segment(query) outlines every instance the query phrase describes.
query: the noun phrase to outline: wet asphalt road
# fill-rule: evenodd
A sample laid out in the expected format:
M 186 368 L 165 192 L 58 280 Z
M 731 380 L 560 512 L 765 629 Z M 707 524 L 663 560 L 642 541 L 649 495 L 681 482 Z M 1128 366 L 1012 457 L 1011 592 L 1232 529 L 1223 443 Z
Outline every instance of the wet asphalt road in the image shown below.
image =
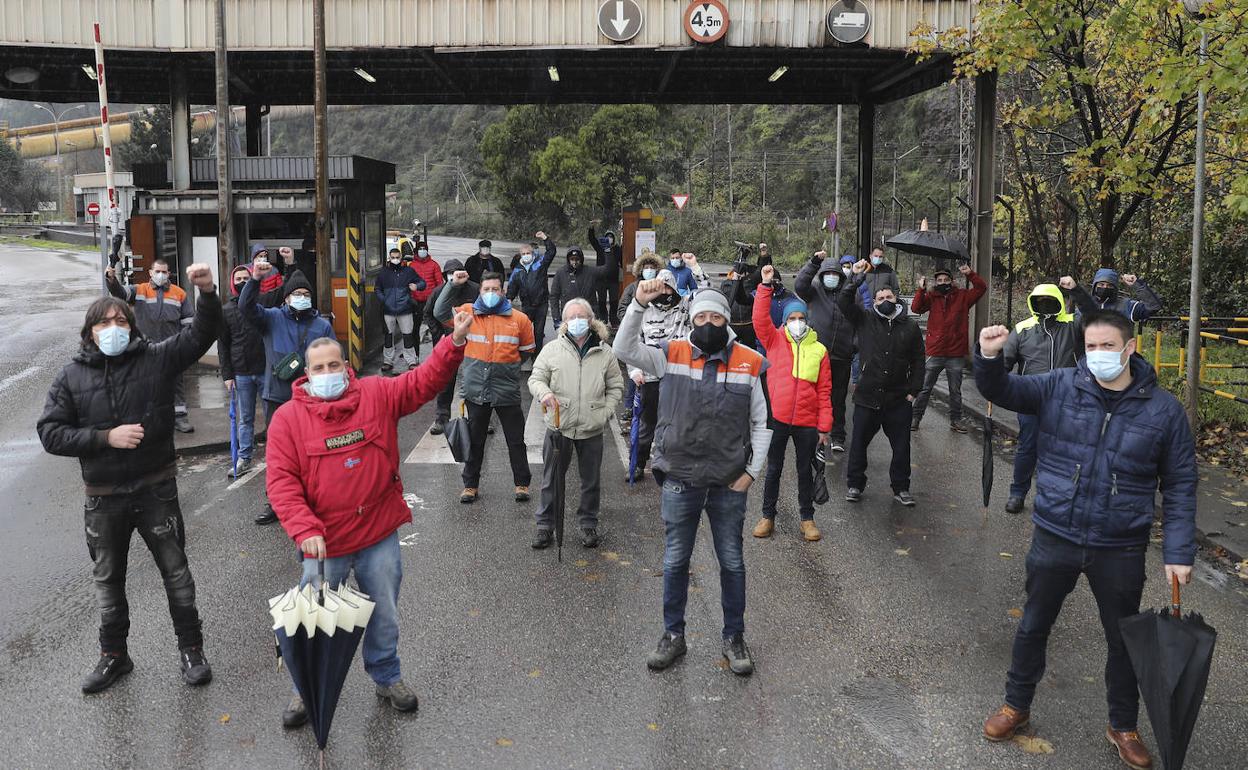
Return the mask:
M 768 542 L 747 538 L 747 635 L 759 669 L 751 679 L 738 679 L 720 665 L 717 567 L 704 531 L 699 541 L 689 611 L 690 653 L 668 673 L 650 674 L 642 661 L 660 633 L 662 529 L 653 484 L 627 487 L 615 442 L 605 451 L 603 546 L 590 552 L 571 539 L 563 558 L 529 549 L 533 505 L 512 503 L 501 433 L 491 439 L 481 502 L 460 506 L 457 466 L 407 463 L 400 468 L 413 505 L 414 524 L 401 530 L 405 572 L 400 650 L 406 678 L 422 698 L 419 715 L 397 715 L 377 700 L 361 665 L 353 668 L 337 712 L 326 760 L 329 767 L 554 767 L 1121 768 L 1104 739 L 1103 642 L 1092 599 L 1083 583 L 1072 596 L 1050 642 L 1050 667 L 1033 710 L 1033 734 L 1052 745 L 1052 754 L 1030 754 L 1019 744 L 989 745 L 978 735 L 983 718 L 1000 703 L 1031 523 L 979 506 L 979 438 L 950 433 L 934 411 L 914 439 L 916 509 L 895 506 L 882 479 L 888 458 L 882 435 L 871 449 L 871 483 L 861 506 L 841 502 L 843 455 L 829 469 L 835 497 L 816 514 L 826 539 L 814 545 L 799 541 L 794 490 L 783 495 L 777 534 Z M 32 431 L 48 382 L 74 349 L 81 312 L 93 293 L 93 259 L 0 247 L 0 437 L 4 462 L 0 480 L 0 684 L 2 765 L 12 767 L 316 767 L 317 756 L 310 731 L 284 732 L 278 723 L 290 680 L 276 670 L 265 602 L 298 579 L 293 547 L 277 527 L 255 528 L 262 477 L 229 491 L 225 456 L 185 458 L 179 479 L 190 555 L 216 681 L 201 690 L 182 685 L 159 575 L 136 537 L 129 576 L 134 672 L 102 696 L 83 697 L 77 685 L 96 655 L 96 617 L 81 526 L 81 491 L 76 462 L 43 454 Z M 1248 600 L 1243 589 L 1203 567 L 1184 600 L 1222 631 L 1204 709 L 1187 763 L 1189 768 L 1241 768 L 1248 753 Z M 434 416 L 429 408 L 403 420 L 400 436 L 403 457 L 419 442 Z M 1166 602 L 1159 551 L 1150 551 L 1146 606 Z M 757 514 L 761 485 L 754 486 L 747 531 Z M 997 461 L 998 483 L 1008 475 L 1008 462 Z

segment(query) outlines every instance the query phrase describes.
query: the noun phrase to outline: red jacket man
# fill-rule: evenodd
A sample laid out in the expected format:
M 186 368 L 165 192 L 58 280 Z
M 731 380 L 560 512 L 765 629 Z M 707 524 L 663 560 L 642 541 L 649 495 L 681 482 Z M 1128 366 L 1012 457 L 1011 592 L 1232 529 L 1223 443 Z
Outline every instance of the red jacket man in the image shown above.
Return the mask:
M 418 314 L 423 311 L 423 303 L 427 302 L 435 290 L 445 282 L 440 264 L 431 257 L 427 244 L 423 242 L 417 244 L 416 253 L 409 266 L 425 281 L 425 288 L 411 292 L 413 301 L 422 305 L 418 310 Z
M 963 433 L 968 431 L 962 421 L 961 381 L 968 350 L 968 316 L 970 310 L 987 291 L 987 284 L 966 264 L 961 264 L 957 270 L 971 282 L 970 290 L 954 286 L 952 273 L 944 267 L 935 271 L 933 289 L 928 291 L 926 277 L 921 277 L 912 304 L 913 313 L 919 314 L 930 311 L 926 335 L 926 349 L 927 357 L 924 385 L 913 405 L 912 430 L 918 430 L 932 391 L 942 371 L 946 373 L 949 389 L 951 429 Z

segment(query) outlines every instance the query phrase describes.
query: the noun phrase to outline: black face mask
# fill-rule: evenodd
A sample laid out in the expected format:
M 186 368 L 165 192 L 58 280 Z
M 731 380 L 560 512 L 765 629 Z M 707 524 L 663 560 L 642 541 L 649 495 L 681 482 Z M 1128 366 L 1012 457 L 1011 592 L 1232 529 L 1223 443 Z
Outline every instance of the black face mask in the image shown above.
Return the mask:
M 1112 286 L 1107 286 L 1105 287 L 1095 287 L 1093 290 L 1093 295 L 1098 299 L 1104 301 L 1111 301 L 1115 299 L 1117 295 L 1117 289 Z
M 236 281 L 234 284 L 235 289 L 240 293 L 246 284 L 246 280 L 241 281 Z
M 938 283 L 935 287 L 936 291 L 942 294 L 947 294 L 951 292 L 954 288 L 952 284 L 944 283 Z
M 712 323 L 708 322 L 700 326 L 695 326 L 691 332 L 689 338 L 692 344 L 707 355 L 713 355 L 724 349 L 728 341 L 728 331 L 727 326 L 717 326 Z
M 581 267 L 582 263 L 580 260 L 569 260 L 568 265 L 570 272 L 576 272 Z
M 675 293 L 663 293 L 651 301 L 661 307 L 668 308 L 674 306 L 679 299 L 679 295 Z
M 1060 303 L 1055 299 L 1051 297 L 1042 297 L 1034 300 L 1033 305 L 1034 310 L 1037 315 L 1046 316 L 1050 316 L 1058 314 L 1061 309 Z
M 889 300 L 884 300 L 876 305 L 876 311 L 882 316 L 888 318 L 894 314 L 897 308 L 896 302 Z

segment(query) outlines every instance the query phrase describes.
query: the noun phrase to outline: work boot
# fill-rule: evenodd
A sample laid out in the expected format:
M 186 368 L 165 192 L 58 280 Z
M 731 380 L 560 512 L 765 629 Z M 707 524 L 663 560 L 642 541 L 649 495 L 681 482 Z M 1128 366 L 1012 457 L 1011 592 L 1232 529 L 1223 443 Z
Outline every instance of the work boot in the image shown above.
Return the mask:
M 1018 514 L 1024 509 L 1024 500 L 1022 497 L 1012 496 L 1007 501 L 1005 508 L 1005 512 L 1012 514 Z
M 654 651 L 648 655 L 646 663 L 648 668 L 656 671 L 663 670 L 669 667 L 681 656 L 687 652 L 687 646 L 684 636 L 665 632 L 661 637 Z
M 526 502 L 530 500 L 530 493 L 527 485 L 516 485 L 514 492 L 514 499 L 518 502 Z
M 447 420 L 439 417 L 434 422 L 429 431 L 431 435 L 442 435 L 445 431 Z
M 855 487 L 848 487 L 845 497 L 845 501 L 856 503 L 862 501 L 862 490 Z
M 968 427 L 964 421 L 960 419 L 951 421 L 950 426 L 950 430 L 960 433 L 965 434 L 969 431 Z
M 81 689 L 84 694 L 90 694 L 102 692 L 110 687 L 122 676 L 133 670 L 133 662 L 125 652 L 118 654 L 102 653 L 93 671 L 86 676 L 81 685 Z
M 546 529 L 537 529 L 533 540 L 531 544 L 532 548 L 538 550 L 549 548 L 553 543 L 553 534 L 552 530 Z
M 759 521 L 753 529 L 752 533 L 755 538 L 768 538 L 773 534 L 774 528 L 774 519 L 764 516 Z
M 741 633 L 737 633 L 733 637 L 723 640 L 722 653 L 724 658 L 728 660 L 730 671 L 740 676 L 748 676 L 754 672 L 754 664 L 748 648 Z
M 196 686 L 204 685 L 212 681 L 212 672 L 201 646 L 181 647 L 181 668 L 184 681 L 189 685 Z
M 581 543 L 583 547 L 593 549 L 599 545 L 599 536 L 595 528 L 585 528 L 581 530 Z
M 1136 731 L 1115 731 L 1111 726 L 1106 729 L 1106 736 L 1110 743 L 1115 746 L 1122 761 L 1134 770 L 1149 770 L 1153 764 L 1151 755 Z
M 1011 739 L 1019 729 L 1027 725 L 1029 721 L 1029 711 L 1020 711 L 1008 705 L 1002 705 L 999 710 L 989 717 L 984 724 L 983 734 L 986 739 L 993 742 L 1003 742 Z
M 270 503 L 266 502 L 264 510 L 253 519 L 254 523 L 259 526 L 268 525 L 277 522 L 278 518 Z
M 410 712 L 418 709 L 418 699 L 416 695 L 403 681 L 400 680 L 387 687 L 377 685 L 376 692 L 379 697 L 388 699 L 395 710 L 402 712 Z
M 176 414 L 175 417 L 174 427 L 176 431 L 187 434 L 194 432 L 194 428 L 189 422 L 188 416 L 184 414 Z
M 917 504 L 915 499 L 908 490 L 903 490 L 895 492 L 894 500 L 906 507 L 913 507 Z
M 822 536 L 813 519 L 809 519 L 800 521 L 800 529 L 804 539 L 808 542 L 815 542 L 821 540 Z
M 296 693 L 292 697 L 288 705 L 282 714 L 282 726 L 287 729 L 292 729 L 300 727 L 307 723 L 308 717 L 307 711 L 304 703 L 301 697 Z
M 227 477 L 234 479 L 240 478 L 252 470 L 254 462 L 249 458 L 240 458 L 236 465 L 232 465 L 227 471 Z
M 475 502 L 478 498 L 478 489 L 469 487 L 463 490 L 460 497 L 460 502 L 463 504 L 470 504 Z

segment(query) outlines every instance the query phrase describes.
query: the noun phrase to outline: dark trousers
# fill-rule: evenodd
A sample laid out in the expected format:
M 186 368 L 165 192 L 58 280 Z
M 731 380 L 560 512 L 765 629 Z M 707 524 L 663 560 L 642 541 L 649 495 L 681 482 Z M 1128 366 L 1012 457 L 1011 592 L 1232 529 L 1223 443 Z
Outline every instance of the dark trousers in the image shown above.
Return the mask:
M 1012 707 L 1024 711 L 1030 710 L 1036 687 L 1045 672 L 1047 641 L 1066 597 L 1075 587 L 1081 574 L 1085 575 L 1096 601 L 1108 648 L 1105 676 L 1110 727 L 1118 731 L 1136 730 L 1138 717 L 1138 684 L 1119 629 L 1119 620 L 1138 613 L 1145 579 L 1146 544 L 1124 548 L 1098 548 L 1084 547 L 1036 527 L 1026 561 L 1026 602 L 1013 645 L 1012 663 L 1007 680 L 1005 701 Z
M 1038 419 L 1035 415 L 1017 414 L 1019 433 L 1014 462 L 1013 477 L 1009 493 L 1010 497 L 1025 499 L 1030 489 L 1033 475 L 1037 464 Z
M 436 401 L 436 420 L 445 424 L 450 418 L 450 414 L 455 395 L 457 374 L 437 396 Z M 447 332 L 441 326 L 429 326 L 433 346 L 434 347 Z
M 773 419 L 771 443 L 769 447 L 762 510 L 762 516 L 771 519 L 775 518 L 785 454 L 790 438 L 794 444 L 797 470 L 799 509 L 801 520 L 812 520 L 814 515 L 813 488 L 813 458 L 819 439 L 818 430 L 813 427 L 793 426 Z
M 645 382 L 641 387 L 642 398 L 641 403 L 641 424 L 638 431 L 637 469 L 643 469 L 650 458 L 655 430 L 657 423 L 657 413 L 659 401 L 660 382 Z
M 743 555 L 743 526 L 747 495 L 724 487 L 693 487 L 669 477 L 663 482 L 661 498 L 661 517 L 665 526 L 663 609 L 665 628 L 671 634 L 684 634 L 689 580 L 689 565 L 702 513 L 705 509 L 720 570 L 721 603 L 723 618 L 722 636 L 725 640 L 744 631 L 746 576 Z
M 496 406 L 465 401 L 468 419 L 471 444 L 470 456 L 464 467 L 462 478 L 465 487 L 478 488 L 491 412 L 497 412 L 507 444 L 514 484 L 518 486 L 528 486 L 531 482 L 531 474 L 527 460 L 527 452 L 524 440 L 525 416 L 519 404 L 503 406 Z
M 924 415 L 932 393 L 942 371 L 946 374 L 949 391 L 950 413 L 951 421 L 956 422 L 962 419 L 962 400 L 961 391 L 964 369 L 967 361 L 962 357 L 931 356 L 926 359 L 924 384 L 914 403 L 914 421 L 919 423 Z
M 832 382 L 831 398 L 834 420 L 830 438 L 835 443 L 844 443 L 847 437 L 846 430 L 847 415 L 846 411 L 847 397 L 851 375 L 851 361 L 845 360 L 830 359 Z
M 867 448 L 875 436 L 882 428 L 889 441 L 892 452 L 890 467 L 890 481 L 894 493 L 910 489 L 910 424 L 912 417 L 911 403 L 904 399 L 899 399 L 879 409 L 873 409 L 855 404 L 853 432 L 847 467 L 847 482 L 849 487 L 865 489 L 867 481 Z
M 532 323 L 534 333 L 536 348 L 534 355 L 541 350 L 543 346 L 548 312 L 547 305 L 544 304 L 536 307 L 523 307 L 522 310 Z
M 413 350 L 418 359 L 421 353 L 421 337 L 420 322 L 423 317 L 426 306 L 426 302 L 418 302 L 413 299 L 413 320 L 414 318 L 413 330 L 408 341 L 408 346 Z
M 600 472 L 603 453 L 603 434 L 582 439 L 570 439 L 548 428 L 544 437 L 542 483 L 539 508 L 536 515 L 536 528 L 549 530 L 554 529 L 554 489 L 556 480 L 565 478 L 572 459 L 572 453 L 576 454 L 581 485 L 580 503 L 578 509 L 578 526 L 582 529 L 597 529 L 600 503 Z M 560 453 L 559 464 L 555 463 L 554 452 L 557 444 Z
M 85 532 L 89 553 L 94 563 L 93 576 L 101 618 L 99 638 L 102 652 L 120 654 L 126 652 L 129 627 L 129 609 L 125 591 L 129 548 L 133 531 L 137 530 L 150 551 L 163 579 L 172 620 L 179 647 L 200 646 L 202 642 L 201 624 L 195 601 L 195 586 L 185 555 L 185 536 L 175 480 L 171 479 L 131 494 L 87 497 L 84 508 Z

